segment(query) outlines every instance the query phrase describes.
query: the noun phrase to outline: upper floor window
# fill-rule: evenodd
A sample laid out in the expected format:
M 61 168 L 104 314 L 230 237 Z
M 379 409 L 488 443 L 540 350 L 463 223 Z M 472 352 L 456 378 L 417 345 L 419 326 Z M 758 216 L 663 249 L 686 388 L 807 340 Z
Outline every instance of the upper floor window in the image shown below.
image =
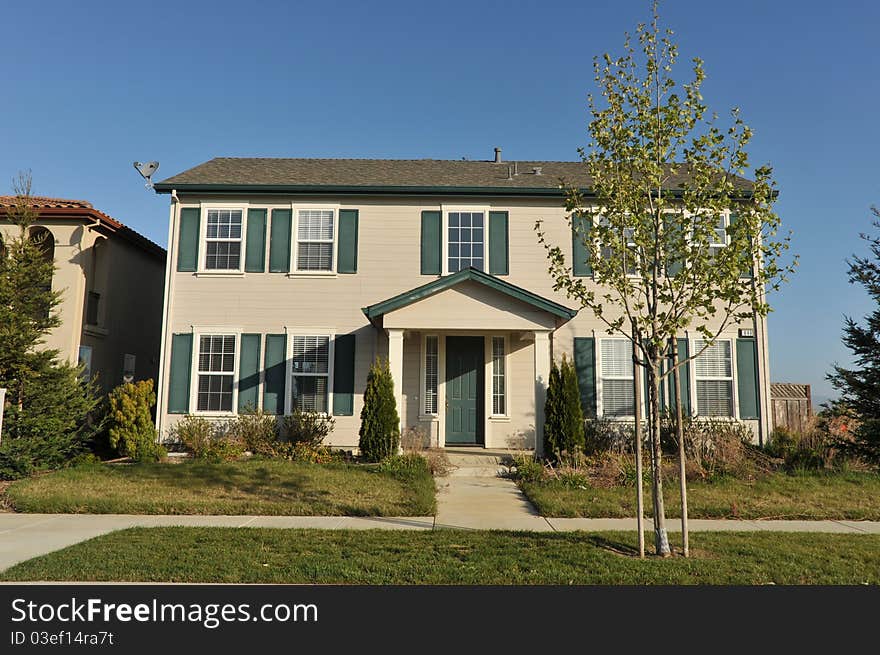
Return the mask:
M 332 272 L 334 268 L 334 209 L 304 209 L 298 211 L 297 220 L 296 271 L 317 271 Z
M 484 212 L 465 212 L 457 211 L 448 213 L 447 222 L 447 267 L 450 274 L 470 267 L 484 271 L 485 251 Z
M 719 253 L 720 249 L 728 245 L 727 224 L 726 216 L 722 215 L 719 217 L 714 230 L 714 234 L 710 243 L 709 248 L 710 255 L 713 257 Z
M 207 214 L 205 241 L 205 270 L 228 270 L 236 271 L 241 270 L 242 232 L 242 211 L 226 209 L 208 209 Z

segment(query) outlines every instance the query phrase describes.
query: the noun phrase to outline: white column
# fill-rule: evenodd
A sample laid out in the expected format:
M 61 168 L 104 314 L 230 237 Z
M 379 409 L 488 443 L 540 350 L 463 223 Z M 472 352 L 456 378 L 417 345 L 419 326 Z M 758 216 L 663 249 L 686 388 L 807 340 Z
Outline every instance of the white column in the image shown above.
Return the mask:
M 405 420 L 402 402 L 403 395 L 402 391 L 403 381 L 403 329 L 388 329 L 388 355 L 389 365 L 394 385 L 395 400 L 401 424 L 400 428 L 402 432 Z
M 546 331 L 534 331 L 535 382 L 535 451 L 537 455 L 543 455 L 544 421 L 544 408 L 551 367 L 550 333 Z

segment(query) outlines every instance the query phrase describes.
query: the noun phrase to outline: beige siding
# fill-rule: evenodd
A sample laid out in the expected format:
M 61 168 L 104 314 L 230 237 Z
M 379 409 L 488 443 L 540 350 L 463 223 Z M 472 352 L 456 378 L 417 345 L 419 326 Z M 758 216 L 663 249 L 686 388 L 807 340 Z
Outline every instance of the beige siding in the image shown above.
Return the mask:
M 440 197 L 340 197 L 324 203 L 318 198 L 249 197 L 249 207 L 296 207 L 299 202 L 359 210 L 358 274 L 321 276 L 274 273 L 249 273 L 237 275 L 211 275 L 173 272 L 170 281 L 170 310 L 165 341 L 173 333 L 220 327 L 244 332 L 279 333 L 286 331 L 358 332 L 357 349 L 355 416 L 338 418 L 333 443 L 347 446 L 356 444 L 363 387 L 370 361 L 377 355 L 387 356 L 387 342 L 382 331 L 370 324 L 360 310 L 438 278 L 433 275 L 420 275 L 420 211 L 457 207 L 509 211 L 509 254 L 510 274 L 502 279 L 568 307 L 578 308 L 560 292 L 553 291 L 544 250 L 538 243 L 534 228 L 536 220 L 543 220 L 549 242 L 557 244 L 570 259 L 571 238 L 561 201 L 514 198 L 478 199 L 452 203 Z M 385 325 L 408 330 L 405 341 L 404 386 L 405 424 L 418 423 L 419 355 L 414 344 L 420 343 L 416 333 L 454 329 L 478 331 L 486 335 L 491 331 L 513 332 L 518 338 L 511 341 L 511 420 L 493 422 L 486 436 L 493 446 L 499 440 L 534 440 L 534 355 L 531 343 L 518 341 L 519 332 L 553 327 L 548 317 L 529 307 L 474 284 L 448 290 L 387 315 Z M 604 336 L 605 325 L 587 309 L 553 333 L 554 356 L 571 353 L 574 336 Z M 216 197 L 197 198 L 181 196 L 182 206 L 198 206 L 199 201 L 243 207 L 242 202 Z M 607 308 L 609 318 L 615 318 L 614 312 Z M 768 363 L 762 360 L 761 366 L 766 372 Z

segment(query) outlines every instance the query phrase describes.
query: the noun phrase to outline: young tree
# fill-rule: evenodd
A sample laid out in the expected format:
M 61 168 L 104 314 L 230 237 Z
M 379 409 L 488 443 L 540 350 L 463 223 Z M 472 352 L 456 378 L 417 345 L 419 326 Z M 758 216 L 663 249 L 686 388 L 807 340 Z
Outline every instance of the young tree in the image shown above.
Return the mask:
M 97 427 L 88 420 L 97 403 L 95 388 L 91 383 L 78 379 L 79 368 L 58 361 L 58 351 L 43 347 L 46 334 L 61 323 L 57 308 L 61 294 L 50 287 L 55 263 L 46 257 L 42 240 L 31 233 L 36 216 L 31 197 L 31 178 L 23 173 L 14 183 L 15 205 L 6 213 L 18 232 L 4 241 L 0 257 L 0 387 L 7 388 L 7 404 L 0 453 L 0 474 L 10 477 L 9 471 L 25 474 L 33 468 L 53 468 L 61 465 L 81 448 Z
M 705 76 L 701 59 L 693 59 L 693 81 L 679 86 L 670 75 L 679 53 L 669 30 L 659 29 L 658 2 L 654 2 L 652 22 L 637 26 L 638 51 L 626 34 L 624 56 L 594 58 L 595 80 L 601 90 L 602 105 L 589 95 L 591 143 L 578 150 L 591 180 L 589 197 L 565 182 L 567 222 L 584 245 L 593 280 L 576 277 L 561 248 L 549 241 L 541 221 L 536 224 L 539 241 L 546 249 L 555 290 L 561 290 L 604 322 L 608 332 L 631 339 L 638 365 L 644 368 L 647 384 L 647 422 L 651 460 L 655 546 L 659 555 L 669 555 L 663 498 L 660 435 L 660 385 L 663 378 L 702 353 L 730 324 L 767 315 L 766 291 L 777 289 L 795 265 L 781 262 L 789 238 L 776 239 L 781 221 L 772 208 L 776 193 L 769 166 L 750 169 L 746 147 L 753 134 L 734 109 L 729 128 L 717 127 L 715 115 L 708 115 L 700 91 Z M 669 366 L 661 366 L 671 355 L 670 343 L 688 327 L 706 340 L 703 349 Z M 750 170 L 753 181 L 742 178 Z
M 851 317 L 845 317 L 843 342 L 853 354 L 857 368 L 849 369 L 835 364 L 834 371 L 826 377 L 842 395 L 835 405 L 859 418 L 859 425 L 853 434 L 853 441 L 848 447 L 853 453 L 876 464 L 880 464 L 880 236 L 873 236 L 863 233 L 859 236 L 869 244 L 871 257 L 855 256 L 849 261 L 848 282 L 863 285 L 875 305 L 874 311 L 865 318 L 864 325 L 860 325 Z M 880 210 L 872 206 L 873 219 L 872 225 L 880 231 Z
M 364 404 L 360 415 L 359 446 L 360 453 L 369 461 L 379 461 L 390 455 L 397 453 L 400 441 L 399 415 L 397 411 L 393 380 L 387 360 L 383 361 L 378 360 L 372 365 L 368 375 L 364 397 Z

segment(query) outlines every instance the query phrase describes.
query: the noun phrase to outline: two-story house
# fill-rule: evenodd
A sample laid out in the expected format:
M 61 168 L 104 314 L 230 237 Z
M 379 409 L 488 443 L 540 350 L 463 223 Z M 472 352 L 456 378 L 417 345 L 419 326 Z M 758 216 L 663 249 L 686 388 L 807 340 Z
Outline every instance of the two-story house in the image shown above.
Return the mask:
M 495 161 L 216 158 L 155 185 L 157 192 L 172 194 L 158 426 L 163 435 L 182 414 L 224 418 L 255 406 L 280 415 L 296 407 L 333 414 L 336 426 L 329 443 L 343 448 L 357 447 L 360 409 L 369 366 L 378 356 L 389 360 L 403 428 L 421 427 L 437 446 L 478 445 L 490 448 L 533 448 L 542 443 L 543 408 L 551 361 L 565 353 L 575 358 L 586 415 L 619 418 L 633 415 L 632 355 L 627 340 L 607 335 L 604 324 L 553 290 L 545 252 L 536 239 L 535 221 L 544 219 L 549 239 L 572 250 L 576 275 L 591 276 L 565 218 L 560 178 L 590 190 L 581 162 L 502 162 L 497 151 Z M 761 321 L 731 328 L 683 373 L 686 412 L 747 421 L 759 435 L 768 433 L 769 382 L 765 323 Z M 695 333 L 683 333 L 678 344 L 683 356 L 701 346 Z
M 157 378 L 159 365 L 163 280 L 166 250 L 96 208 L 88 201 L 31 196 L 27 199 L 36 218 L 29 232 L 56 266 L 51 285 L 61 296 L 57 309 L 62 323 L 46 336 L 45 347 L 58 350 L 62 359 L 74 364 L 82 363 L 86 377 L 96 376 L 99 387 L 106 392 L 126 380 Z M 17 234 L 18 228 L 8 217 L 18 202 L 15 196 L 0 196 L 0 239 L 4 240 Z

